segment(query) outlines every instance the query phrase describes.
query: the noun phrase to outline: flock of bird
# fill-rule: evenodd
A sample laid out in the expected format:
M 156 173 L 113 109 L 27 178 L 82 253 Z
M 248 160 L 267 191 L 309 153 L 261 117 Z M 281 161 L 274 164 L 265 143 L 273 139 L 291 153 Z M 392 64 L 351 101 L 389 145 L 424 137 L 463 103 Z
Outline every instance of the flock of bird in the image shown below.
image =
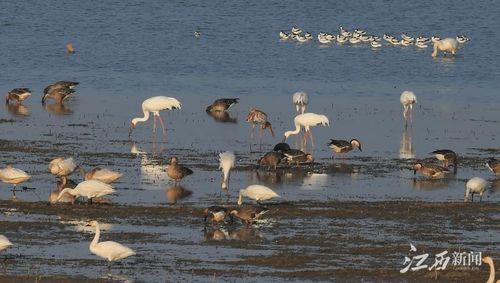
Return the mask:
M 368 44 L 374 49 L 383 47 L 382 40 L 393 46 L 409 46 L 413 45 L 421 49 L 426 48 L 432 43 L 434 50 L 431 56 L 435 57 L 438 55 L 438 51 L 448 52 L 455 56 L 460 44 L 464 44 L 470 40 L 466 35 L 459 35 L 454 38 L 446 38 L 442 39 L 438 36 L 426 37 L 422 35 L 414 38 L 406 33 L 402 33 L 400 38 L 389 34 L 385 34 L 381 37 L 369 34 L 367 31 L 360 29 L 355 29 L 351 32 L 341 26 L 340 26 L 337 34 L 323 32 L 319 32 L 316 37 L 320 44 L 325 45 L 335 42 L 339 44 L 349 43 L 353 45 L 365 43 Z M 300 43 L 304 43 L 314 40 L 314 36 L 308 32 L 303 32 L 303 30 L 297 27 L 292 27 L 291 31 L 280 31 L 279 36 L 282 41 L 286 41 L 293 40 Z

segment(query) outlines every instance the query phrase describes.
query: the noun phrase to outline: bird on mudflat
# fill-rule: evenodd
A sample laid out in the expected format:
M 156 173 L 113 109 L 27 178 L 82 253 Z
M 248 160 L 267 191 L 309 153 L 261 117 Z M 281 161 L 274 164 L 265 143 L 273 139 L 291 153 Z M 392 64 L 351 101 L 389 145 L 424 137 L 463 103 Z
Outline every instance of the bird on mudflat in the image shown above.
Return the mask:
M 313 144 L 313 138 L 310 132 L 310 128 L 319 125 L 325 126 L 329 126 L 330 122 L 327 116 L 313 113 L 306 113 L 297 115 L 294 119 L 295 130 L 291 131 L 285 131 L 284 136 L 283 143 L 291 135 L 295 135 L 300 133 L 302 126 L 304 128 L 306 135 L 310 135 L 311 141 Z
M 43 92 L 44 94 L 42 98 L 42 104 L 45 104 L 48 99 L 52 99 L 53 100 L 58 104 L 60 104 L 64 102 L 68 97 L 76 91 L 74 90 L 79 83 L 78 82 L 64 81 L 60 81 L 55 83 L 54 83 L 46 87 Z
M 234 216 L 235 217 L 239 219 L 247 225 L 251 225 L 254 221 L 260 219 L 263 215 L 267 213 L 269 211 L 266 209 L 261 207 L 245 206 L 246 207 L 242 207 L 231 210 L 230 214 L 231 218 L 232 221 Z
M 229 217 L 228 209 L 224 207 L 220 206 L 211 206 L 209 207 L 204 209 L 204 221 L 206 224 L 207 220 L 211 220 L 213 224 L 221 222 L 225 220 L 228 215 Z
M 444 178 L 447 173 L 450 173 L 448 169 L 437 165 L 429 164 L 416 163 L 413 167 L 414 175 L 418 172 L 424 176 L 431 179 L 440 179 Z
M 99 167 L 96 167 L 87 172 L 81 172 L 85 174 L 84 175 L 85 180 L 98 180 L 105 183 L 109 184 L 114 182 L 120 178 L 123 174 L 118 172 L 113 171 L 108 169 Z
M 217 111 L 226 111 L 239 101 L 239 98 L 223 98 L 215 100 L 211 105 L 210 105 L 206 107 L 206 112 Z
M 487 168 L 496 175 L 500 175 L 500 161 L 497 160 L 493 158 L 490 158 L 486 163 Z
M 482 201 L 482 197 L 488 185 L 488 182 L 482 178 L 478 177 L 472 177 L 466 184 L 466 189 L 464 201 L 467 202 L 469 201 L 469 196 L 471 196 L 471 200 L 473 203 L 473 198 L 475 194 L 479 194 L 480 196 L 480 201 Z
M 350 141 L 342 140 L 338 140 L 330 139 L 330 142 L 328 143 L 328 147 L 332 149 L 334 153 L 340 154 L 344 154 L 349 152 L 358 147 L 359 151 L 362 151 L 361 147 L 361 143 L 356 139 L 351 139 Z
M 178 184 L 183 178 L 192 174 L 194 174 L 192 170 L 186 167 L 179 164 L 178 165 L 178 161 L 177 157 L 172 157 L 166 170 L 169 177 L 174 180 L 174 184 Z
M 57 198 L 58 201 L 64 197 L 66 193 L 67 194 L 74 196 L 72 204 L 73 204 L 77 197 L 86 197 L 91 205 L 94 198 L 98 198 L 106 195 L 115 193 L 116 192 L 110 185 L 97 180 L 88 180 L 80 183 L 74 188 L 67 187 L 62 190 Z
M 264 129 L 268 129 L 274 138 L 274 134 L 271 123 L 268 121 L 268 117 L 266 113 L 262 111 L 255 108 L 252 108 L 249 113 L 246 120 L 248 122 L 252 125 L 252 128 L 251 137 L 253 137 L 255 128 L 258 124 L 260 127 L 260 137 L 262 137 Z
M 0 169 L 0 180 L 4 182 L 9 184 L 13 184 L 14 186 L 12 190 L 12 191 L 15 198 L 15 194 L 17 187 L 17 185 L 26 181 L 32 177 L 29 175 L 24 171 L 20 169 L 14 168 L 10 165 L 7 165 L 5 169 Z
M 219 167 L 222 171 L 223 179 L 222 177 L 221 188 L 225 191 L 228 187 L 229 180 L 230 176 L 230 171 L 235 165 L 235 160 L 236 158 L 233 152 L 227 151 L 226 152 L 220 153 L 219 156 Z
M 60 158 L 56 158 L 51 161 L 50 162 L 48 167 L 50 172 L 54 175 L 59 178 L 65 183 L 67 178 L 67 176 L 71 175 L 75 170 L 77 166 L 73 158 L 72 157 L 65 159 L 61 157 Z
M 436 158 L 437 159 L 443 162 L 443 167 L 447 168 L 451 165 L 453 165 L 454 169 L 454 173 L 456 174 L 457 170 L 457 161 L 458 157 L 456 153 L 454 151 L 447 149 L 443 149 L 439 150 L 435 150 L 429 154 L 433 154 Z
M 28 88 L 15 88 L 8 92 L 6 96 L 6 104 L 8 104 L 12 101 L 16 101 L 16 104 L 19 105 L 25 100 L 32 95 L 31 90 Z
M 277 169 L 277 165 L 281 163 L 281 160 L 285 157 L 282 152 L 272 151 L 267 153 L 266 153 L 263 157 L 259 159 L 257 164 L 261 166 L 267 166 L 269 171 L 272 167 L 275 171 Z
M 261 185 L 251 185 L 246 188 L 247 189 L 242 189 L 239 191 L 238 204 L 240 206 L 242 205 L 243 201 L 243 197 L 246 197 L 255 200 L 259 203 L 262 201 L 271 200 L 269 199 L 280 197 L 278 194 L 271 189 L 265 186 Z
M 156 132 L 157 120 L 158 117 L 163 130 L 163 134 L 166 135 L 166 129 L 163 118 L 160 115 L 160 111 L 166 110 L 177 109 L 181 109 L 181 103 L 175 98 L 163 96 L 156 96 L 147 99 L 143 101 L 142 106 L 141 104 L 144 117 L 140 118 L 132 118 L 129 131 L 129 138 L 134 130 L 138 123 L 147 121 L 150 117 L 150 113 L 153 113 L 154 119 L 153 128 L 153 132 Z
M 283 151 L 283 155 L 285 156 L 288 163 L 289 164 L 294 164 L 299 167 L 300 164 L 309 163 L 313 163 L 314 159 L 312 155 L 310 154 L 297 149 L 291 149 L 289 150 Z

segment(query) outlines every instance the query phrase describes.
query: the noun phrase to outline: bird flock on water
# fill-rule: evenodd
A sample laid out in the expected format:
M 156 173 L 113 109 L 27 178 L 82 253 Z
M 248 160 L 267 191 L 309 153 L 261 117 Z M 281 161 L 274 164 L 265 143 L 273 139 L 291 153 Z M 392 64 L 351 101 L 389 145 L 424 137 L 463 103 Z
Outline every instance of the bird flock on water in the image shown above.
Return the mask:
M 442 39 L 436 35 L 428 37 L 423 35 L 412 36 L 407 33 L 401 33 L 400 37 L 385 33 L 382 37 L 373 35 L 362 29 L 354 29 L 352 32 L 340 26 L 337 34 L 325 32 L 319 32 L 316 36 L 317 41 L 322 45 L 328 45 L 336 42 L 338 45 L 348 44 L 352 45 L 365 44 L 369 44 L 373 49 L 377 49 L 383 47 L 385 41 L 385 45 L 396 46 L 414 46 L 418 49 L 424 49 L 432 45 L 433 49 L 432 57 L 437 57 L 439 50 L 446 55 L 447 52 L 455 55 L 460 46 L 471 40 L 467 36 L 463 34 L 452 37 Z M 283 30 L 279 32 L 279 38 L 283 41 L 294 41 L 300 43 L 305 43 L 310 41 L 314 41 L 314 37 L 310 32 L 304 31 L 297 27 L 293 27 L 290 31 Z

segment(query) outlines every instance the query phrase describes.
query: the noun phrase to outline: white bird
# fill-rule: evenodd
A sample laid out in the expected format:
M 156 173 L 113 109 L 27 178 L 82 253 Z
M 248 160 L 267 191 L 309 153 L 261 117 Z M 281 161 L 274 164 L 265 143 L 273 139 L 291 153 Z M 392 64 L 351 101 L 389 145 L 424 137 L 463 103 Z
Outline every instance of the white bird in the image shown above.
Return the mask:
M 459 43 L 455 38 L 445 38 L 434 43 L 434 49 L 432 55 L 432 57 L 436 57 L 438 55 L 438 51 L 443 51 L 446 56 L 446 52 L 450 52 L 453 56 L 455 55 L 458 49 Z
M 99 242 L 100 234 L 100 229 L 99 225 L 97 221 L 90 221 L 89 226 L 95 227 L 95 236 L 90 244 L 89 249 L 92 253 L 108 261 L 108 268 L 110 268 L 113 261 L 117 261 L 131 256 L 136 255 L 135 251 L 123 245 L 113 241 L 109 241 Z
M 405 128 L 407 125 L 409 119 L 411 122 L 411 113 L 413 106 L 414 103 L 417 103 L 417 99 L 415 94 L 411 91 L 403 91 L 400 97 L 400 101 L 403 106 L 404 110 L 403 111 L 403 116 L 405 120 Z
M 333 40 L 332 38 L 328 37 L 327 37 L 324 35 L 318 34 L 317 38 L 320 43 L 324 44 L 328 44 L 332 42 Z
M 472 195 L 471 200 L 472 202 L 473 200 L 474 194 L 477 194 L 476 193 L 480 195 L 480 200 L 482 200 L 482 197 L 488 185 L 487 181 L 482 178 L 478 177 L 472 177 L 466 184 L 466 188 L 465 197 L 464 201 L 467 202 L 469 201 L 469 195 Z
M 119 179 L 123 174 L 118 172 L 113 171 L 105 168 L 96 167 L 91 170 L 85 173 L 84 176 L 85 180 L 98 180 L 105 183 L 109 184 Z
M 294 27 L 292 27 L 292 31 L 291 29 L 292 34 L 297 35 L 303 32 L 302 31 L 302 30 L 298 28 Z
M 8 248 L 13 245 L 8 239 L 8 238 L 3 235 L 0 235 L 0 251 L 2 251 Z
M 311 143 L 313 143 L 312 135 L 310 135 L 310 128 L 318 125 L 329 126 L 329 119 L 325 115 L 321 115 L 313 113 L 306 113 L 298 115 L 294 118 L 295 130 L 285 132 L 283 142 L 291 135 L 295 135 L 299 133 L 303 126 L 305 130 L 306 136 L 309 134 L 311 139 Z
M 423 42 L 418 41 L 414 44 L 418 47 L 421 48 L 426 48 L 429 46 Z
M 382 47 L 382 44 L 380 42 L 376 41 L 373 41 L 369 44 L 371 44 L 371 47 L 377 48 Z
M 233 167 L 234 169 L 235 160 L 235 156 L 233 152 L 227 151 L 219 154 L 219 163 L 220 161 L 219 169 L 222 169 L 223 177 L 223 179 L 221 185 L 222 189 L 227 189 L 230 175 L 230 171 Z
M 61 178 L 65 184 L 66 181 L 66 177 L 73 173 L 75 170 L 77 166 L 72 157 L 66 159 L 62 158 L 56 158 L 49 162 L 49 171 L 54 175 Z
M 156 124 L 157 118 L 159 118 L 164 134 L 166 134 L 166 130 L 163 119 L 160 115 L 159 111 L 166 110 L 177 109 L 181 109 L 181 103 L 175 98 L 163 96 L 156 96 L 147 99 L 143 101 L 142 106 L 142 110 L 144 114 L 144 118 L 136 118 L 132 119 L 130 128 L 129 132 L 129 136 L 131 135 L 132 131 L 136 126 L 140 122 L 144 122 L 148 120 L 151 112 L 153 113 L 154 117 L 153 132 L 157 131 L 156 130 Z
M 295 104 L 297 112 L 299 112 L 299 110 L 302 114 L 305 112 L 307 104 L 308 104 L 308 94 L 305 92 L 296 92 L 295 94 L 294 92 L 292 99 L 294 104 Z
M 279 33 L 280 39 L 285 40 L 289 39 L 291 36 L 292 35 L 283 31 L 280 31 Z
M 10 165 L 3 169 L 0 169 L 0 180 L 6 183 L 12 184 L 15 186 L 12 190 L 14 196 L 15 196 L 15 192 L 18 184 L 22 183 L 28 180 L 31 176 L 26 173 L 25 171 L 15 168 L 14 168 Z
M 89 202 L 91 203 L 93 198 L 95 198 L 114 193 L 116 192 L 111 185 L 105 183 L 97 180 L 88 180 L 80 183 L 73 189 L 69 188 L 64 188 L 59 194 L 57 200 L 61 199 L 65 193 L 67 193 L 75 197 L 84 197 L 88 198 Z
M 265 186 L 259 185 L 251 185 L 244 189 L 240 190 L 239 195 L 238 201 L 238 205 L 242 205 L 243 201 L 243 197 L 245 197 L 256 200 L 257 202 L 264 201 L 277 197 L 281 197 L 278 194 L 271 189 Z

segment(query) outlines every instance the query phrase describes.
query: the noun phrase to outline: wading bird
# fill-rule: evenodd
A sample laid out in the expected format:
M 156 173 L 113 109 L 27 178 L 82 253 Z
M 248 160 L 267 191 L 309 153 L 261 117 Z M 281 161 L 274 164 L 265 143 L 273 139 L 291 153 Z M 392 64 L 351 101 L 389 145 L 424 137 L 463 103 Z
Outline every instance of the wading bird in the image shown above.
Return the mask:
M 430 153 L 432 154 L 439 160 L 443 162 L 443 167 L 447 168 L 451 165 L 453 165 L 454 169 L 454 174 L 456 174 L 457 170 L 457 159 L 458 159 L 457 155 L 454 151 L 447 149 L 444 149 L 440 150 L 436 150 Z
M 63 184 L 65 184 L 68 176 L 74 172 L 77 166 L 72 157 L 66 159 L 62 158 L 56 158 L 51 161 L 50 162 L 48 167 L 50 172 L 57 177 L 59 177 L 63 182 Z
M 458 49 L 459 42 L 454 38 L 445 38 L 434 43 L 434 47 L 432 55 L 432 57 L 437 57 L 439 51 L 443 52 L 446 57 L 446 52 L 450 52 L 454 57 Z
M 440 166 L 429 164 L 430 165 L 425 165 L 421 163 L 416 163 L 413 167 L 414 175 L 418 172 L 424 176 L 428 178 L 435 179 L 441 179 L 445 177 L 445 174 L 449 173 L 449 169 Z
M 28 180 L 31 176 L 26 173 L 25 171 L 15 168 L 14 169 L 11 165 L 7 165 L 7 167 L 3 169 L 0 169 L 0 179 L 4 182 L 9 184 L 13 184 L 14 186 L 12 190 L 14 197 L 17 187 L 17 185 L 24 182 Z
M 256 220 L 257 220 L 261 218 L 264 214 L 268 212 L 268 210 L 264 208 L 248 206 L 249 207 L 243 207 L 235 209 L 230 212 L 231 220 L 234 216 L 235 217 L 239 219 L 247 225 L 251 225 L 255 219 Z
M 3 235 L 0 235 L 0 251 L 2 251 L 8 248 L 13 245 L 8 239 L 8 238 Z
M 178 184 L 185 177 L 194 173 L 193 172 L 192 170 L 179 164 L 178 165 L 178 161 L 177 157 L 172 157 L 167 168 L 167 174 L 170 178 L 174 180 L 174 184 Z
M 263 157 L 258 160 L 258 165 L 263 166 L 267 166 L 269 171 L 272 168 L 276 171 L 278 165 L 284 157 L 284 155 L 280 152 L 275 151 L 271 151 L 271 152 L 266 153 Z
M 216 100 L 210 105 L 206 107 L 206 112 L 217 111 L 226 111 L 233 106 L 233 105 L 238 103 L 239 99 L 240 98 L 222 98 Z
M 163 110 L 181 109 L 181 103 L 175 98 L 163 96 L 156 96 L 147 99 L 143 101 L 142 106 L 142 110 L 144 114 L 144 118 L 132 118 L 129 133 L 129 138 L 131 135 L 133 130 L 139 122 L 144 122 L 148 120 L 151 112 L 153 113 L 154 119 L 153 128 L 153 132 L 157 131 L 156 130 L 157 122 L 157 118 L 159 118 L 163 130 L 163 134 L 166 134 L 166 129 L 163 118 L 161 117 L 159 112 Z
M 251 138 L 253 138 L 254 134 L 255 126 L 260 125 L 260 136 L 262 139 L 263 131 L 263 130 L 268 129 L 274 138 L 274 134 L 271 123 L 268 120 L 267 114 L 264 112 L 255 108 L 252 108 L 249 113 L 247 117 L 246 121 L 250 123 L 252 126 Z
M 227 151 L 219 154 L 219 169 L 222 169 L 222 173 L 223 177 L 221 184 L 222 189 L 226 190 L 228 187 L 229 180 L 230 176 L 230 171 L 233 167 L 234 169 L 235 161 L 235 156 L 233 152 Z
M 42 98 L 42 104 L 45 104 L 48 99 L 50 99 L 54 100 L 57 104 L 61 104 L 65 100 L 72 94 L 76 91 L 74 90 L 79 83 L 78 82 L 64 81 L 60 81 L 47 86 L 44 90 L 44 94 Z
M 8 104 L 12 101 L 16 101 L 16 104 L 19 105 L 25 100 L 32 94 L 30 89 L 28 88 L 15 88 L 8 92 L 6 96 L 6 104 Z
M 73 189 L 67 187 L 62 190 L 59 194 L 57 200 L 60 200 L 66 193 L 71 195 L 75 197 L 72 203 L 73 204 L 77 197 L 84 197 L 88 198 L 89 203 L 92 203 L 92 199 L 100 197 L 105 195 L 112 194 L 116 192 L 110 185 L 97 180 L 87 180 L 89 181 L 84 181 L 80 183 Z
M 308 104 L 308 94 L 304 92 L 298 92 L 294 93 L 292 98 L 293 102 L 296 107 L 296 111 L 301 113 L 302 114 L 304 113 Z
M 332 149 L 334 153 L 340 154 L 344 154 L 349 152 L 356 148 L 358 148 L 360 152 L 361 151 L 362 151 L 361 147 L 361 143 L 356 139 L 351 139 L 350 141 L 342 140 L 338 140 L 330 139 L 330 141 L 327 145 Z
M 83 172 L 85 180 L 96 180 L 109 184 L 114 182 L 120 178 L 123 174 L 118 172 L 113 171 L 105 168 L 96 167 L 87 172 Z
M 228 210 L 227 208 L 220 206 L 211 206 L 209 207 L 204 209 L 204 222 L 206 223 L 209 218 L 211 220 L 213 224 L 218 223 L 224 221 L 227 216 L 229 215 Z
M 488 185 L 487 181 L 479 177 L 472 177 L 466 184 L 466 189 L 464 201 L 467 202 L 469 201 L 469 196 L 471 196 L 471 200 L 473 203 L 473 198 L 476 193 L 480 195 L 480 201 L 482 201 L 482 197 Z
M 411 91 L 403 91 L 400 97 L 400 101 L 403 106 L 403 115 L 405 122 L 405 127 L 407 127 L 408 123 L 408 121 L 412 122 L 412 112 L 413 104 L 417 103 L 417 99 L 415 94 Z
M 123 245 L 113 241 L 109 241 L 99 242 L 100 234 L 100 229 L 99 225 L 97 221 L 92 221 L 87 225 L 90 226 L 95 227 L 95 234 L 94 238 L 90 244 L 89 249 L 92 253 L 108 261 L 108 269 L 110 269 L 112 261 L 116 261 L 132 256 L 137 254 L 131 249 Z
M 294 118 L 294 124 L 296 128 L 295 130 L 285 132 L 283 142 L 291 135 L 295 135 L 299 133 L 303 126 L 306 134 L 305 138 L 307 139 L 307 135 L 310 135 L 312 145 L 314 143 L 313 138 L 310 132 L 310 128 L 318 125 L 327 126 L 330 124 L 329 119 L 325 115 L 321 115 L 313 113 L 306 113 L 298 115 Z
M 243 197 L 246 197 L 255 200 L 259 203 L 262 201 L 265 201 L 273 198 L 280 197 L 280 196 L 271 189 L 265 186 L 259 185 L 250 185 L 245 189 L 241 189 L 239 192 L 238 205 L 242 205 L 243 201 Z

